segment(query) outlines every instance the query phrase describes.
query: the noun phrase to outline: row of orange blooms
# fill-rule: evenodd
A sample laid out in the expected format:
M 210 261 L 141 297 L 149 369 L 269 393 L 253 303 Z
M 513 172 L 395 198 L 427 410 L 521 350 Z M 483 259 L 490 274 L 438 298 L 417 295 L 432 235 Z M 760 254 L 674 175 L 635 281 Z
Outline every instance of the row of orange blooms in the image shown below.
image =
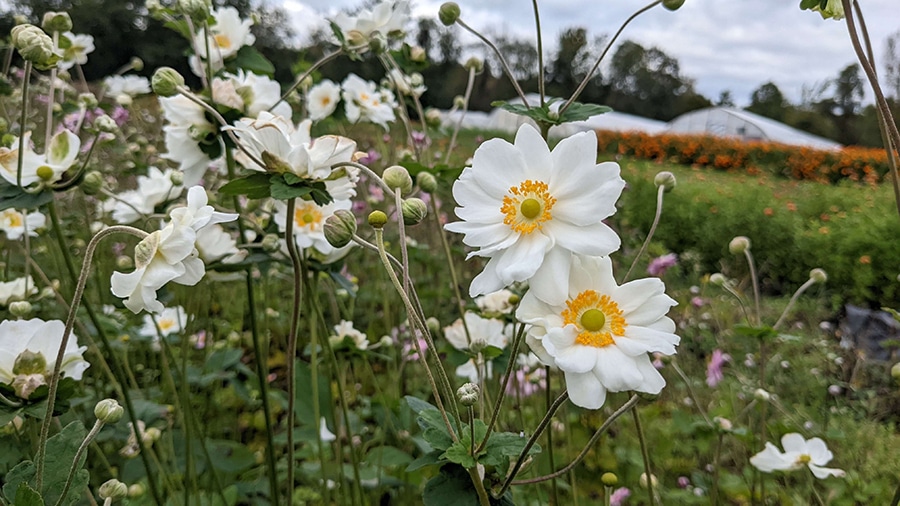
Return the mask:
M 649 134 L 641 132 L 620 132 L 603 130 L 597 132 L 599 152 L 651 160 L 673 162 L 680 164 L 712 168 L 725 171 L 742 171 L 753 175 L 768 173 L 798 180 L 807 180 L 828 183 L 835 183 L 842 180 L 860 181 L 875 184 L 883 180 L 889 173 L 887 154 L 884 149 L 851 146 L 833 150 L 788 145 L 769 141 L 747 141 L 735 138 L 726 138 L 703 135 L 675 134 Z

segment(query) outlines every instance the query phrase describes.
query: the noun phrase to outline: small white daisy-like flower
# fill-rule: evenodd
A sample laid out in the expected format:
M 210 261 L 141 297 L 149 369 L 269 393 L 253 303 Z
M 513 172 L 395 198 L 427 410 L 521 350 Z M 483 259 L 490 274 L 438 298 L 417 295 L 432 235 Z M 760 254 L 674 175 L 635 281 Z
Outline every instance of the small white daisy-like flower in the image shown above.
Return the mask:
M 366 350 L 370 344 L 366 335 L 355 328 L 353 322 L 344 320 L 341 320 L 341 322 L 333 327 L 335 333 L 329 338 L 329 342 L 333 345 L 343 342 L 345 338 L 349 337 L 357 349 L 362 350 Z
M 184 174 L 184 185 L 191 186 L 198 184 L 213 161 L 200 146 L 201 143 L 218 143 L 216 136 L 216 127 L 206 117 L 206 111 L 199 105 L 182 95 L 178 95 L 170 97 L 160 97 L 159 102 L 167 123 L 163 128 L 167 152 L 162 154 L 162 157 L 179 164 L 179 168 Z
M 386 129 L 388 123 L 395 120 L 394 109 L 396 105 L 394 97 L 389 90 L 379 90 L 374 82 L 367 81 L 352 73 L 342 82 L 342 97 L 345 103 L 345 111 L 348 120 L 354 123 L 361 121 L 368 121 L 379 125 Z
M 341 89 L 339 85 L 330 80 L 326 79 L 311 87 L 307 94 L 307 108 L 310 120 L 318 121 L 328 117 L 335 111 L 341 97 Z
M 58 62 L 58 68 L 65 70 L 72 68 L 76 64 L 83 65 L 87 63 L 87 55 L 95 50 L 94 40 L 92 36 L 84 34 L 75 34 L 71 32 L 67 32 L 63 34 L 70 42 L 69 47 L 63 49 L 62 59 Z
M 5 282 L 0 282 L 0 306 L 6 306 L 11 302 L 25 300 L 31 295 L 37 294 L 38 290 L 31 276 L 28 276 Z
M 139 95 L 152 93 L 149 80 L 145 77 L 132 74 L 128 75 L 115 75 L 105 78 L 103 82 L 106 88 L 107 95 L 116 99 L 121 95 L 126 95 L 130 97 L 135 97 Z
M 765 449 L 750 458 L 751 465 L 764 472 L 797 470 L 807 466 L 816 478 L 823 479 L 830 476 L 843 477 L 846 473 L 840 469 L 822 467 L 833 459 L 833 454 L 827 447 L 823 440 L 817 437 L 807 440 L 797 433 L 787 433 L 780 439 L 785 452 L 782 452 L 770 442 L 766 442 Z
M 501 349 L 505 348 L 510 338 L 509 333 L 511 328 L 498 319 L 483 318 L 471 311 L 464 314 L 465 322 L 465 328 L 462 319 L 458 319 L 452 324 L 444 328 L 444 336 L 451 345 L 458 350 L 481 350 L 488 346 L 492 346 Z M 492 361 L 485 361 L 483 355 L 478 351 L 476 357 L 457 367 L 456 372 L 457 376 L 464 377 L 473 382 L 477 382 L 481 379 L 492 377 Z M 468 327 L 469 335 L 465 334 Z
M 531 324 L 526 341 L 546 365 L 556 366 L 564 372 L 570 398 L 575 405 L 590 409 L 598 409 L 604 404 L 607 391 L 617 392 L 630 390 L 658 394 L 666 382 L 651 362 L 650 353 L 673 354 L 680 339 L 675 333 L 675 323 L 665 315 L 676 302 L 664 293 L 665 285 L 657 278 L 640 279 L 618 286 L 613 276 L 611 261 L 608 257 L 578 257 L 574 259 L 567 283 L 560 282 L 567 288 L 567 299 L 554 305 L 541 301 L 533 287 L 524 297 L 515 315 L 520 321 Z
M 17 240 L 23 237 L 27 228 L 29 237 L 33 237 L 37 236 L 37 229 L 41 229 L 45 227 L 46 223 L 46 217 L 41 213 L 37 211 L 31 212 L 26 215 L 14 209 L 11 208 L 0 211 L 0 231 L 4 232 L 8 240 Z
M 392 1 L 386 0 L 377 4 L 371 9 L 364 9 L 353 15 L 349 15 L 343 12 L 337 14 L 333 21 L 341 30 L 345 38 L 349 40 L 358 37 L 367 40 L 373 33 L 377 32 L 385 36 L 397 32 L 402 32 L 410 16 L 410 3 L 406 0 Z
M 474 300 L 475 304 L 482 312 L 506 314 L 511 312 L 514 307 L 512 302 L 513 292 L 506 289 L 502 289 L 495 292 L 489 293 L 479 297 Z
M 142 327 L 138 331 L 139 335 L 152 339 L 157 344 L 160 336 L 165 337 L 182 331 L 187 322 L 187 316 L 184 310 L 181 306 L 176 306 L 163 309 L 161 313 L 155 317 L 154 323 L 154 317 L 149 314 L 144 314 Z
M 214 9 L 209 13 L 214 20 L 208 30 L 208 41 L 204 39 L 204 31 L 200 31 L 195 35 L 194 45 L 199 57 L 205 59 L 213 68 L 214 72 L 223 67 L 223 61 L 236 55 L 240 48 L 246 45 L 252 45 L 255 41 L 255 37 L 250 30 L 253 23 L 253 19 L 241 19 L 238 11 L 233 7 L 223 7 L 218 9 Z M 192 57 L 191 66 L 195 73 L 202 69 L 196 57 Z M 207 53 L 207 43 L 209 48 L 209 53 Z
M 39 319 L 7 320 L 0 322 L 0 384 L 12 385 L 19 397 L 27 399 L 36 388 L 49 383 L 49 378 L 52 374 L 65 327 L 64 323 L 59 320 L 44 321 Z M 67 343 L 61 367 L 63 376 L 81 381 L 83 373 L 90 365 L 83 357 L 86 346 L 79 346 L 77 336 L 71 334 Z
M 150 166 L 146 176 L 137 176 L 137 189 L 125 191 L 118 194 L 116 199 L 110 199 L 104 202 L 104 211 L 112 213 L 112 219 L 118 223 L 123 224 L 132 223 L 145 216 L 150 216 L 158 205 L 178 197 L 183 192 L 183 186 L 172 183 L 172 177 L 176 170 L 170 169 L 163 171 L 154 166 Z
M 293 232 L 295 242 L 302 251 L 309 248 L 326 258 L 333 261 L 343 256 L 355 243 L 351 242 L 343 248 L 336 248 L 327 241 L 324 231 L 325 221 L 338 210 L 351 210 L 352 202 L 348 199 L 337 199 L 328 204 L 321 206 L 312 201 L 296 199 L 294 215 Z M 286 232 L 287 216 L 287 206 L 285 202 L 276 201 L 274 219 L 281 233 Z
M 558 281 L 568 279 L 572 253 L 594 256 L 608 255 L 620 246 L 620 238 L 602 221 L 616 211 L 615 203 L 626 183 L 619 177 L 619 166 L 612 162 L 596 164 L 597 140 L 593 133 L 583 132 L 562 140 L 552 151 L 534 127 L 524 123 L 517 132 L 514 145 L 498 138 L 485 142 L 475 152 L 471 166 L 466 168 L 452 187 L 457 204 L 456 213 L 461 220 L 444 226 L 449 231 L 465 234 L 463 243 L 476 249 L 470 255 L 490 258 L 482 272 L 472 282 L 469 292 L 472 297 L 496 291 L 518 281 L 528 281 L 536 296 L 551 304 L 560 304 L 566 299 L 565 284 Z

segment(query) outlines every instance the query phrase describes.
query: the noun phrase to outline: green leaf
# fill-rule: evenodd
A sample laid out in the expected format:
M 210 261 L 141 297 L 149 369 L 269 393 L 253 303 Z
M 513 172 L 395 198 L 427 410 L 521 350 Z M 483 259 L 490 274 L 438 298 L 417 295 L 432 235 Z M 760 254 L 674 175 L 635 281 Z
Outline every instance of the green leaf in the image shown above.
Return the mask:
M 419 414 L 423 411 L 428 409 L 437 411 L 437 409 L 434 405 L 413 396 L 408 395 L 403 398 L 414 413 Z
M 28 483 L 22 483 L 18 488 L 15 495 L 14 506 L 44 506 L 45 503 L 39 493 L 30 487 Z
M 450 436 L 445 427 L 438 428 L 434 427 L 430 427 L 425 429 L 422 435 L 424 440 L 434 449 L 444 451 L 448 449 L 453 443 L 452 437 Z
M 296 374 L 295 389 L 297 397 L 295 411 L 299 423 L 314 427 L 318 430 L 319 420 L 314 419 L 314 405 L 312 376 L 310 365 L 304 361 L 298 359 L 295 363 Z M 328 379 L 319 372 L 317 381 L 319 393 L 318 397 L 319 411 L 323 416 L 330 411 L 332 404 L 330 383 Z
M 503 349 L 495 346 L 487 346 L 481 351 L 482 357 L 483 355 L 484 360 L 488 361 L 500 356 L 503 352 Z
M 53 193 L 50 191 L 45 191 L 34 194 L 27 193 L 17 186 L 9 184 L 4 180 L 0 180 L 0 211 L 11 208 L 20 209 L 35 209 L 53 200 Z
M 406 469 L 406 472 L 412 472 L 424 467 L 444 462 L 441 457 L 445 453 L 441 450 L 433 450 L 420 457 L 409 464 Z
M 342 30 L 334 21 L 330 21 L 329 24 L 332 32 L 335 36 L 338 39 L 339 43 L 342 47 L 346 45 L 346 40 Z
M 166 21 L 164 24 L 165 27 L 170 29 L 178 33 L 183 37 L 188 40 L 194 40 L 194 35 L 191 29 L 186 20 L 182 19 L 178 19 L 176 20 Z
M 502 101 L 496 101 L 491 103 L 492 106 L 500 108 L 514 114 L 524 116 L 532 119 L 539 123 L 558 124 L 558 118 L 555 119 L 551 118 L 547 103 L 544 107 L 532 107 L 522 104 L 512 104 Z
M 408 465 L 414 460 L 409 454 L 397 448 L 388 446 L 376 447 L 369 451 L 365 459 L 367 463 L 382 467 Z
M 306 197 L 307 195 L 311 196 L 316 203 L 321 206 L 328 204 L 333 200 L 325 189 L 325 184 L 321 182 L 312 182 L 307 180 L 294 177 L 290 177 L 285 174 L 272 177 L 270 181 L 270 192 L 272 198 L 280 200 L 287 200 Z M 292 180 L 299 179 L 298 183 L 288 183 L 289 178 Z
M 41 494 L 47 504 L 57 504 L 69 472 L 72 467 L 75 455 L 86 435 L 87 431 L 80 421 L 75 421 L 66 426 L 59 433 L 48 439 L 45 454 L 49 457 L 45 460 L 44 479 Z M 36 467 L 32 461 L 25 461 L 13 468 L 6 476 L 3 492 L 6 497 L 17 497 L 17 492 L 20 486 L 35 479 Z M 83 454 L 79 463 L 74 464 L 79 469 L 76 473 L 66 499 L 62 504 L 67 505 L 74 503 L 80 500 L 83 490 L 87 487 L 89 476 L 88 470 L 81 469 L 87 454 Z
M 484 451 L 484 455 L 479 457 L 479 462 L 487 466 L 505 467 L 509 462 L 510 458 L 519 456 L 527 443 L 528 439 L 517 434 L 508 432 L 493 433 L 489 439 Z M 528 455 L 536 454 L 541 452 L 541 448 L 537 443 L 528 450 Z
M 243 353 L 243 349 L 220 349 L 212 352 L 206 361 L 205 370 L 215 372 L 224 371 L 240 362 Z
M 227 68 L 232 69 L 241 69 L 261 75 L 272 77 L 275 71 L 274 65 L 261 54 L 258 50 L 251 46 L 243 46 L 232 61 L 228 63 Z
M 255 465 L 255 458 L 253 454 L 247 447 L 240 443 L 234 441 L 222 440 L 208 440 L 207 444 L 213 466 L 220 471 L 231 474 L 238 474 L 249 469 Z
M 219 192 L 225 195 L 245 195 L 249 198 L 258 199 L 270 196 L 270 180 L 272 176 L 266 173 L 255 173 L 231 181 L 220 188 Z
M 747 325 L 737 325 L 733 328 L 736 334 L 742 336 L 752 338 L 759 340 L 769 340 L 778 336 L 778 332 L 771 327 L 767 326 L 754 327 Z
M 467 471 L 458 465 L 449 464 L 442 467 L 439 474 L 427 482 L 423 495 L 423 502 L 425 506 L 470 506 L 480 504 L 476 490 Z M 495 506 L 515 506 L 508 493 L 499 499 L 490 498 L 490 505 Z
M 577 102 L 573 102 L 559 118 L 559 123 L 582 121 L 594 116 L 613 111 L 611 107 L 593 104 L 585 104 Z
M 470 453 L 471 437 L 467 435 L 464 438 L 450 445 L 444 453 L 442 457 L 449 461 L 460 465 L 467 469 L 475 466 L 476 462 L 474 458 Z

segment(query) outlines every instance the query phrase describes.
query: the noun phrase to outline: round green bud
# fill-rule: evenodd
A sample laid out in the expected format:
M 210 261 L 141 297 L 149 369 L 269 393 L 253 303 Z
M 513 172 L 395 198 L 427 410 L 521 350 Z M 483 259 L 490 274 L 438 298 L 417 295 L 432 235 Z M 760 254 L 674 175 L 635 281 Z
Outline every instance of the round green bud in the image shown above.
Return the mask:
M 420 198 L 411 198 L 403 200 L 401 204 L 403 220 L 405 225 L 410 226 L 418 224 L 426 217 L 428 213 L 426 204 Z
M 461 13 L 459 5 L 454 2 L 445 2 L 440 6 L 438 15 L 440 22 L 446 26 L 453 26 L 459 18 Z
M 8 308 L 10 313 L 14 316 L 21 318 L 28 316 L 32 310 L 32 306 L 30 302 L 26 301 L 13 301 L 15 302 L 10 302 Z
M 685 0 L 663 0 L 663 6 L 670 11 L 674 11 L 679 9 L 685 2 Z
M 754 391 L 753 395 L 755 399 L 761 401 L 766 402 L 771 399 L 771 394 L 762 388 L 759 388 Z
M 810 271 L 809 275 L 812 280 L 818 283 L 824 283 L 828 280 L 827 272 L 820 268 L 815 268 Z
M 480 389 L 478 385 L 474 383 L 464 383 L 457 391 L 457 395 L 460 403 L 464 406 L 472 406 L 476 404 L 478 400 L 480 392 Z
M 336 248 L 342 248 L 351 242 L 353 236 L 357 230 L 357 223 L 355 215 L 350 211 L 341 209 L 336 211 L 333 215 L 327 218 L 324 225 L 324 234 L 327 241 Z
M 368 45 L 369 49 L 374 53 L 378 54 L 384 52 L 388 45 L 387 39 L 384 35 L 379 32 L 374 32 L 369 36 Z
M 50 33 L 55 32 L 66 32 L 71 31 L 73 24 L 69 14 L 65 12 L 57 12 L 49 11 L 44 14 L 42 21 L 42 27 L 45 31 Z
M 141 58 L 137 57 L 133 57 L 130 61 L 130 66 L 134 71 L 139 72 L 144 69 L 144 62 Z
M 206 20 L 210 13 L 210 5 L 208 0 L 179 0 L 178 5 L 182 12 L 193 20 L 202 21 Z
M 412 193 L 413 182 L 409 173 L 403 166 L 395 165 L 385 169 L 382 175 L 382 179 L 389 188 L 395 191 L 399 191 L 402 195 L 406 195 Z
M 94 119 L 93 126 L 99 131 L 105 133 L 114 133 L 118 130 L 118 126 L 114 120 L 110 116 L 103 114 Z
M 281 241 L 278 235 L 274 234 L 266 234 L 263 238 L 261 245 L 264 251 L 271 252 L 275 252 L 279 250 L 281 246 Z
M 648 479 L 646 473 L 642 473 L 639 478 L 639 484 L 642 488 L 646 489 L 648 486 Z M 657 488 L 657 477 L 651 473 L 649 481 L 653 488 Z
M 128 487 L 128 498 L 138 498 L 144 495 L 146 491 L 146 487 L 140 483 L 136 483 Z
M 721 417 L 717 416 L 713 418 L 713 420 L 719 430 L 723 432 L 728 432 L 732 431 L 733 427 L 732 422 L 728 419 Z
M 29 350 L 25 350 L 17 356 L 14 362 L 12 373 L 18 375 L 43 374 L 47 369 L 47 363 L 46 359 L 41 352 L 33 352 Z
M 182 172 L 173 172 L 170 176 L 169 178 L 173 185 L 178 186 L 182 185 L 183 183 L 183 177 L 184 177 Z
M 422 47 L 418 46 L 414 46 L 410 48 L 410 61 L 421 63 L 426 61 L 427 56 L 426 52 Z
M 48 67 L 53 65 L 59 60 L 59 56 L 54 53 L 54 45 L 52 39 L 42 30 L 36 26 L 29 24 L 24 24 L 13 27 L 11 33 L 11 40 L 13 47 L 15 47 L 24 60 L 29 61 L 39 66 Z
M 454 97 L 453 102 L 453 107 L 457 109 L 462 109 L 466 107 L 466 101 L 464 97 L 460 95 L 458 95 Z
M 81 190 L 87 195 L 95 195 L 103 188 L 104 182 L 103 177 L 99 171 L 89 171 L 84 177 L 80 185 Z
M 750 241 L 747 237 L 743 236 L 739 236 L 734 238 L 733 238 L 729 244 L 729 250 L 732 254 L 737 255 L 742 254 L 750 248 Z
M 661 171 L 655 176 L 654 183 L 657 188 L 662 187 L 664 188 L 665 192 L 669 192 L 675 188 L 676 184 L 676 179 L 674 174 L 668 171 Z
M 96 97 L 93 93 L 82 93 L 78 95 L 78 102 L 81 107 L 88 109 L 92 109 L 97 107 L 99 102 Z
M 368 221 L 369 225 L 375 228 L 379 229 L 383 227 L 387 223 L 388 219 L 387 215 L 381 211 L 377 210 L 370 213 L 368 217 Z
M 161 435 L 161 430 L 155 427 L 150 427 L 145 430 L 142 437 L 142 442 L 147 445 L 151 445 L 160 439 Z
M 425 120 L 427 125 L 431 127 L 439 127 L 441 123 L 441 111 L 435 108 L 431 108 L 425 111 Z
M 727 278 L 721 273 L 715 273 L 710 276 L 709 281 L 712 284 L 716 286 L 723 286 L 727 282 Z
M 892 377 L 893 378 L 899 382 L 900 382 L 900 362 L 894 364 L 891 368 L 890 372 Z
M 40 179 L 44 181 L 48 181 L 52 179 L 55 175 L 53 169 L 46 165 L 37 167 L 36 174 Z
M 357 30 L 352 30 L 346 34 L 346 41 L 348 45 L 352 48 L 361 49 L 365 49 L 367 47 L 368 41 L 367 37 L 361 31 Z
M 611 472 L 606 472 L 601 475 L 601 481 L 603 485 L 609 487 L 615 487 L 618 483 L 618 479 L 617 475 Z
M 169 67 L 161 67 L 154 72 L 151 81 L 152 90 L 159 96 L 164 97 L 170 97 L 179 94 L 178 87 L 184 86 L 185 82 L 183 76 L 173 68 Z
M 474 70 L 476 74 L 482 73 L 484 69 L 484 63 L 482 59 L 472 56 L 465 62 L 464 67 L 467 70 Z
M 514 306 L 519 303 L 520 299 L 519 295 L 515 294 L 511 294 L 508 299 L 508 303 L 513 306 Z
M 98 493 L 101 499 L 105 500 L 109 499 L 113 501 L 125 498 L 128 496 L 128 487 L 123 483 L 115 479 L 111 479 L 102 484 L 99 489 Z
M 107 398 L 100 401 L 95 405 L 94 412 L 97 419 L 106 424 L 113 424 L 119 421 L 124 416 L 124 409 L 116 400 Z
M 438 319 L 434 317 L 430 317 L 426 319 L 426 325 L 428 329 L 432 335 L 437 335 L 441 331 L 441 327 L 440 323 Z
M 429 194 L 434 193 L 437 189 L 437 180 L 435 176 L 429 172 L 424 171 L 417 174 L 417 183 L 422 192 L 429 193 Z

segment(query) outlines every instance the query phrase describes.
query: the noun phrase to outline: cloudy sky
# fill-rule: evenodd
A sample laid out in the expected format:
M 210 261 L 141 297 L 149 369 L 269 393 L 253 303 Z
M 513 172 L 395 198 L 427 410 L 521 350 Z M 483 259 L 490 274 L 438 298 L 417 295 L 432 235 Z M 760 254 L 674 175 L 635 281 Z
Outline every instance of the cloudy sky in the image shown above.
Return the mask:
M 693 79 L 699 92 L 715 100 L 723 90 L 730 90 L 738 105 L 747 105 L 753 90 L 767 81 L 774 81 L 792 102 L 800 102 L 804 87 L 811 89 L 837 76 L 839 71 L 856 60 L 844 21 L 822 20 L 817 13 L 799 10 L 799 0 L 688 0 L 679 11 L 673 13 L 658 6 L 633 21 L 619 39 L 632 39 L 645 46 L 657 46 L 679 61 L 683 75 Z M 613 33 L 630 14 L 646 4 L 647 0 L 539 0 L 546 51 L 563 29 L 575 26 L 585 27 L 591 37 Z M 534 37 L 532 3 L 526 0 L 456 0 L 462 10 L 462 19 L 473 28 L 530 38 Z M 860 0 L 878 62 L 883 62 L 887 37 L 900 30 L 900 11 L 897 0 Z M 340 10 L 358 8 L 362 0 L 268 0 L 283 5 L 295 22 L 301 36 Z M 413 0 L 413 15 L 435 17 L 441 2 L 433 0 Z

